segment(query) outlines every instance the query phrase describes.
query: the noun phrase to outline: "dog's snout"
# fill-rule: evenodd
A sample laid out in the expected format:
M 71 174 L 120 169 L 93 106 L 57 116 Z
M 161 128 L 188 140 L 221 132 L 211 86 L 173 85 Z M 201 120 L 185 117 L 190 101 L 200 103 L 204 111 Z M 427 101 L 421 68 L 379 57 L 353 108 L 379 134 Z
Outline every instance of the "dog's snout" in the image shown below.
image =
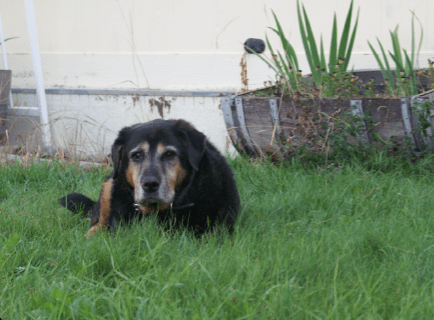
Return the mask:
M 159 179 L 156 177 L 150 176 L 152 177 L 143 177 L 142 180 L 142 185 L 145 192 L 150 193 L 156 192 L 159 189 L 160 183 Z

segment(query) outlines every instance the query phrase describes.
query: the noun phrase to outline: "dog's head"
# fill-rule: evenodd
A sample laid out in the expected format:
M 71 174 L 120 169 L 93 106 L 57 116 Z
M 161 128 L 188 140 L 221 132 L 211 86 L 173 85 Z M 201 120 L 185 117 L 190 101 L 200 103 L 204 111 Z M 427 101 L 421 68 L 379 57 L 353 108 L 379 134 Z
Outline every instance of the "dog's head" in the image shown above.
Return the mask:
M 126 183 L 133 189 L 135 201 L 144 214 L 152 211 L 167 209 L 174 200 L 182 187 L 188 182 L 188 178 L 194 170 L 198 170 L 205 149 L 206 137 L 185 120 L 155 120 L 147 123 L 134 125 L 121 130 L 112 148 L 112 158 L 114 166 L 113 179 L 125 179 Z

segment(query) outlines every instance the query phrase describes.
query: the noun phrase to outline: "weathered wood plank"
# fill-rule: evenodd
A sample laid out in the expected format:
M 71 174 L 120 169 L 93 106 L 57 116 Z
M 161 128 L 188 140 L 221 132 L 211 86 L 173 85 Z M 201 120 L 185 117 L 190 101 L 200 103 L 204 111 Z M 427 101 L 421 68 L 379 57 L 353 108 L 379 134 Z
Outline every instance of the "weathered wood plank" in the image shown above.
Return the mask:
M 307 142 L 318 141 L 318 149 L 325 148 L 325 141 L 315 140 L 322 135 L 318 126 L 320 122 L 336 128 L 336 119 L 341 117 L 344 121 L 348 121 L 348 116 L 356 115 L 363 119 L 365 127 L 362 134 L 359 134 L 357 138 L 368 143 L 374 142 L 380 146 L 386 141 L 404 142 L 404 136 L 410 137 L 415 145 L 420 145 L 413 129 L 415 125 L 411 110 L 411 98 L 363 98 L 350 100 L 346 99 L 330 99 L 324 98 L 300 99 L 289 101 L 283 101 L 279 107 L 279 98 L 236 97 L 237 116 L 242 136 L 250 149 L 265 153 L 274 152 L 279 148 L 280 142 L 278 138 L 283 137 L 292 147 L 297 147 Z M 355 142 L 354 138 L 348 136 L 348 142 Z

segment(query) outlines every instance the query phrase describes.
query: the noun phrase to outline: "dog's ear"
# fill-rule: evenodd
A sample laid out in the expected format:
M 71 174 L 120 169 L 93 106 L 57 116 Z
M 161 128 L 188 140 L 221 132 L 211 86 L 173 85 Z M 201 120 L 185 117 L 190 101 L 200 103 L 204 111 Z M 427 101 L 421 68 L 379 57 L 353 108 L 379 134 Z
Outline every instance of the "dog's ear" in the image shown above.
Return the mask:
M 130 131 L 130 127 L 126 127 L 121 130 L 112 147 L 111 156 L 114 168 L 113 173 L 113 179 L 116 179 L 118 175 L 120 175 L 122 170 L 123 162 L 123 147 L 125 143 L 127 135 L 128 135 Z
M 206 136 L 202 133 L 195 129 L 191 124 L 184 120 L 176 120 L 176 126 L 181 135 L 183 139 L 186 143 L 188 148 L 188 157 L 190 164 L 194 170 L 198 171 L 199 164 L 204 154 L 205 150 L 206 140 Z

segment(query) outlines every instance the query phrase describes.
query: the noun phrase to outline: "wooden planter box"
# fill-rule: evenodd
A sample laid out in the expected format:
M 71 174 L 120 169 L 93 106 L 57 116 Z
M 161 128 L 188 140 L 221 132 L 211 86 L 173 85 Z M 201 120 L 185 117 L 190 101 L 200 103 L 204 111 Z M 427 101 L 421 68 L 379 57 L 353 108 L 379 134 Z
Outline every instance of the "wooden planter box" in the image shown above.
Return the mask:
M 253 156 L 261 156 L 265 154 L 275 154 L 284 141 L 295 148 L 307 140 L 302 135 L 296 136 L 302 124 L 307 131 L 314 130 L 314 122 L 310 129 L 306 119 L 302 115 L 310 111 L 326 118 L 335 118 L 340 114 L 345 113 L 359 117 L 362 129 L 356 138 L 348 137 L 349 141 L 356 139 L 362 140 L 366 143 L 380 143 L 375 139 L 377 133 L 384 141 L 388 141 L 393 136 L 395 141 L 404 141 L 407 136 L 413 144 L 412 150 L 416 151 L 427 148 L 432 148 L 430 137 L 423 138 L 415 132 L 418 120 L 413 111 L 416 106 L 415 101 L 434 101 L 434 90 L 414 97 L 394 98 L 359 98 L 355 99 L 309 98 L 287 101 L 282 101 L 278 98 L 263 98 L 244 96 L 223 97 L 221 101 L 225 122 L 232 142 L 239 152 L 243 152 Z M 369 129 L 363 118 L 369 111 L 372 115 Z

